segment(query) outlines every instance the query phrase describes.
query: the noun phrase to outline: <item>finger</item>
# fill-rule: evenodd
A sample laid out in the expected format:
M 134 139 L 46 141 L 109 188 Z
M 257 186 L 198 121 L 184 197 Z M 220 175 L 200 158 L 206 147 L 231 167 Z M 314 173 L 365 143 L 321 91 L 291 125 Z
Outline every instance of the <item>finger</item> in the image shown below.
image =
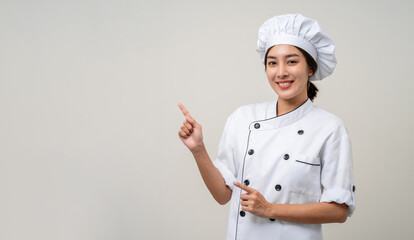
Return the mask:
M 186 116 L 186 118 L 187 122 L 194 126 L 197 124 L 197 123 L 194 118 L 193 118 L 190 116 Z
M 189 112 L 182 103 L 178 103 L 178 105 L 182 112 L 184 116 L 192 118 Z
M 180 129 L 179 132 L 179 136 L 185 139 L 186 137 L 187 139 L 188 135 Z
M 190 129 L 189 131 L 186 127 L 187 126 L 182 125 L 180 129 L 181 130 L 187 134 L 188 136 L 191 135 Z
M 250 199 L 248 194 L 241 194 L 240 197 L 240 199 L 244 201 L 248 201 Z
M 186 121 L 183 122 L 183 123 L 187 129 L 191 132 L 195 131 L 194 130 L 192 125 Z
M 243 190 L 249 193 L 251 193 L 255 190 L 254 189 L 240 183 L 236 181 L 234 181 L 233 184 L 237 187 L 238 187 Z
M 241 201 L 240 205 L 241 203 L 241 206 L 245 206 L 245 207 L 249 206 L 249 202 L 247 201 Z
M 178 105 L 186 118 L 186 119 L 191 125 L 195 126 L 197 124 L 196 120 L 192 117 L 188 110 L 186 109 L 182 103 L 178 103 Z

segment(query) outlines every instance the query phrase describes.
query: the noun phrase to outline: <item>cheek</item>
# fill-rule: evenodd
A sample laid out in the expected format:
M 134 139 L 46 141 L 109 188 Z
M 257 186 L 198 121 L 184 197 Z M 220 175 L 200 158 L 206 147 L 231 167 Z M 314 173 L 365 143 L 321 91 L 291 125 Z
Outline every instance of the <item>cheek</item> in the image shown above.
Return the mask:
M 297 77 L 295 78 L 302 80 L 307 81 L 309 76 L 309 71 L 308 73 L 307 69 L 298 69 L 293 72 L 291 73 L 293 74 Z
M 270 69 L 269 71 L 269 68 L 267 68 L 266 73 L 268 80 L 271 81 L 273 80 L 275 75 L 275 71 L 274 71 Z

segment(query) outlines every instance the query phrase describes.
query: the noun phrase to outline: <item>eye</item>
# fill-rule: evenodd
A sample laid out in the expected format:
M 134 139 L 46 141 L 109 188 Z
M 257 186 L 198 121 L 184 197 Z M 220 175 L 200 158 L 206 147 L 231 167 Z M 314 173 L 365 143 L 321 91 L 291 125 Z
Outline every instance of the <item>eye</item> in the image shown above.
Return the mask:
M 270 61 L 269 60 L 268 65 L 275 65 L 277 63 L 274 61 Z
M 295 60 L 290 60 L 289 59 L 288 64 L 296 64 L 298 62 Z

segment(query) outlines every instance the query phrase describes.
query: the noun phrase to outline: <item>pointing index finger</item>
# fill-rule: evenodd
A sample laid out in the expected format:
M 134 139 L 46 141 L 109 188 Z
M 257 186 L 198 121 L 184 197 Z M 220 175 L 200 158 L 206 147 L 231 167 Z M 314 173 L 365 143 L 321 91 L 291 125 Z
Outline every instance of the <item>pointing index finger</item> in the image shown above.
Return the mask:
M 237 187 L 238 187 L 243 190 L 249 193 L 253 192 L 254 190 L 254 189 L 247 186 L 236 181 L 234 181 L 233 184 Z
M 189 112 L 182 103 L 178 103 L 178 105 L 182 112 L 184 116 L 192 118 L 192 117 Z

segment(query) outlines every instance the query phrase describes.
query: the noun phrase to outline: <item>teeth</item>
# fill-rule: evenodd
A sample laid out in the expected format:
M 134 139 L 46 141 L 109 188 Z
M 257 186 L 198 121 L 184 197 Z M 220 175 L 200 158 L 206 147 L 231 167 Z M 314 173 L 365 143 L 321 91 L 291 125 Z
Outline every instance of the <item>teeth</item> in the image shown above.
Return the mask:
M 286 86 L 292 83 L 293 82 L 282 82 L 284 83 L 279 83 L 280 86 Z

